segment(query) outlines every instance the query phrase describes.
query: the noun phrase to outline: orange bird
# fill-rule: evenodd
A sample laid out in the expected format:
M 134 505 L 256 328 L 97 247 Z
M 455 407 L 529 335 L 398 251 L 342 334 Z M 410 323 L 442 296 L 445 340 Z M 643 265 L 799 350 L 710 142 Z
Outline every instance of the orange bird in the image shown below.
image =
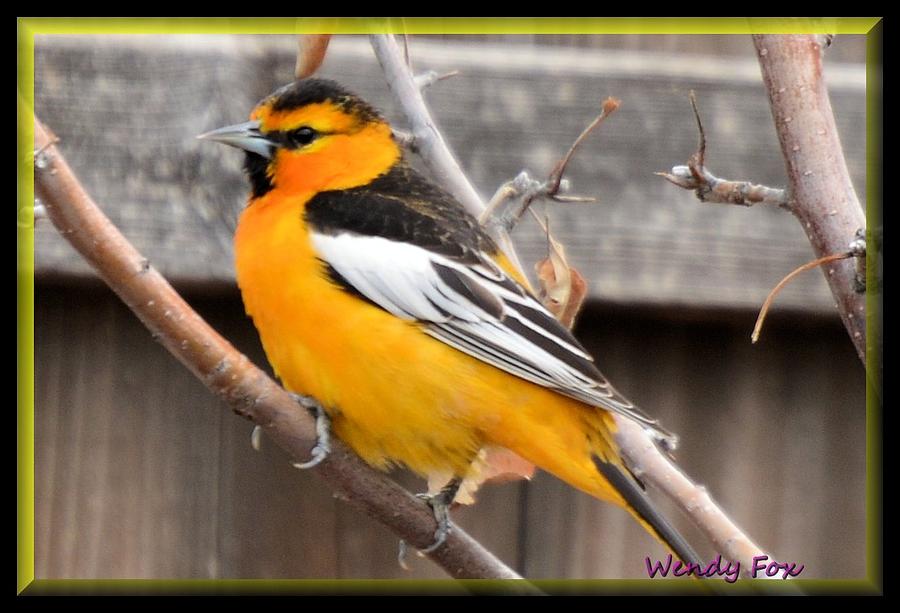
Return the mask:
M 235 240 L 237 278 L 247 311 L 257 327 L 268 358 L 286 388 L 320 401 L 318 459 L 327 453 L 327 426 L 370 465 L 384 470 L 398 463 L 426 477 L 446 474 L 450 483 L 429 500 L 440 525 L 430 550 L 440 546 L 450 528 L 447 510 L 463 480 L 477 474 L 480 449 L 505 447 L 584 492 L 623 507 L 686 562 L 699 560 L 684 539 L 663 519 L 621 461 L 614 438 L 613 413 L 623 415 L 664 437 L 654 422 L 611 386 L 581 344 L 544 308 L 476 220 L 452 196 L 408 166 L 388 124 L 375 108 L 332 81 L 306 78 L 276 90 L 254 109 L 249 122 L 216 130 L 202 137 L 242 148 L 252 193 L 238 224 Z

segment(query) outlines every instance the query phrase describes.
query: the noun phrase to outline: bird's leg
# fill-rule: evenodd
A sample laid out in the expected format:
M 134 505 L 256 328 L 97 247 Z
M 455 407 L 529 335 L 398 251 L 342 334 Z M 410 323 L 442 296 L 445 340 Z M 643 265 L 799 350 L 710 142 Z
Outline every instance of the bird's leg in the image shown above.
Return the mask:
M 422 493 L 416 495 L 416 497 L 422 499 L 431 507 L 438 526 L 434 534 L 434 540 L 431 545 L 419 551 L 426 554 L 434 551 L 444 544 L 451 530 L 449 510 L 464 479 L 458 476 L 453 478 L 436 494 Z M 398 561 L 402 569 L 408 570 L 405 560 L 407 549 L 407 544 L 404 539 L 399 542 Z
M 427 493 L 417 494 L 419 498 L 424 500 L 432 508 L 438 527 L 434 534 L 434 542 L 426 548 L 420 551 L 427 554 L 434 551 L 444 543 L 451 529 L 449 510 L 462 483 L 463 479 L 457 476 L 453 478 L 437 493 L 432 495 Z
M 320 463 L 327 457 L 331 450 L 330 437 L 330 420 L 326 412 L 319 402 L 310 396 L 305 396 L 293 393 L 290 395 L 302 406 L 308 410 L 316 417 L 316 428 L 317 440 L 316 444 L 311 451 L 311 459 L 305 462 L 292 464 L 294 467 L 300 469 L 308 469 L 316 466 Z

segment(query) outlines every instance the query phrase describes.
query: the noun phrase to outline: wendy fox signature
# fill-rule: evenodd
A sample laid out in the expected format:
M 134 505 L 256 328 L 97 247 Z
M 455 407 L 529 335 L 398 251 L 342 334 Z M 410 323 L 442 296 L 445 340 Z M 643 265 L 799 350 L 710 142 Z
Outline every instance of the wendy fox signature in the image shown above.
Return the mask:
M 694 575 L 698 577 L 705 577 L 722 576 L 727 583 L 734 583 L 740 577 L 741 565 L 740 561 L 733 561 L 723 560 L 720 554 L 708 564 L 701 564 L 693 562 L 687 564 L 680 560 L 673 560 L 673 556 L 669 554 L 665 562 L 661 560 L 652 561 L 648 555 L 645 559 L 646 568 L 649 577 L 654 578 L 658 576 L 667 577 L 670 572 L 677 577 Z M 752 557 L 752 564 L 749 574 L 751 578 L 767 577 L 772 578 L 779 576 L 783 579 L 799 576 L 806 566 L 790 562 L 769 561 L 768 555 Z

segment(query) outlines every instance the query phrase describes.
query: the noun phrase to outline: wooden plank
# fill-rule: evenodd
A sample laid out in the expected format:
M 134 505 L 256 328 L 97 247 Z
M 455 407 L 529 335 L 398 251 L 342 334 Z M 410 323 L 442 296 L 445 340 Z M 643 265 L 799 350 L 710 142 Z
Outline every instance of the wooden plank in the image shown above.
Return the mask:
M 431 562 L 410 556 L 411 573 L 401 572 L 396 563 L 396 537 L 340 502 L 312 475 L 292 469 L 280 451 L 264 441 L 261 453 L 250 450 L 250 424 L 229 414 L 167 354 L 107 291 L 65 288 L 38 283 L 36 309 L 36 555 L 38 577 L 158 577 L 426 578 L 444 576 Z M 678 460 L 763 545 L 783 559 L 807 564 L 809 577 L 862 577 L 865 572 L 865 396 L 863 372 L 838 323 L 774 315 L 759 346 L 748 345 L 752 314 L 721 322 L 663 320 L 642 311 L 591 307 L 583 313 L 577 332 L 616 386 L 682 436 Z M 528 485 L 506 485 L 485 489 L 474 507 L 454 512 L 455 519 L 506 562 L 533 578 L 644 577 L 643 556 L 660 557 L 665 551 L 623 512 L 579 493 L 544 473 Z M 264 363 L 259 344 L 235 294 L 191 299 L 205 317 L 258 363 Z M 661 505 L 680 528 L 695 535 L 685 519 L 666 504 Z M 397 478 L 414 492 L 423 488 L 420 481 L 401 475 Z
M 408 552 L 406 559 L 409 570 L 404 570 L 398 563 L 398 550 L 399 542 L 396 536 L 376 522 L 361 515 L 359 511 L 341 503 L 336 510 L 338 526 L 336 547 L 338 551 L 339 561 L 338 577 L 349 579 L 367 578 L 386 579 L 444 579 L 447 575 L 435 564 L 426 558 L 419 557 L 413 549 Z M 394 472 L 395 479 L 410 491 L 415 492 L 423 490 L 422 483 L 412 475 L 398 470 Z
M 568 172 L 575 193 L 600 197 L 599 205 L 551 206 L 551 227 L 590 284 L 592 297 L 615 303 L 704 307 L 757 308 L 770 288 L 787 272 L 812 256 L 799 225 L 784 211 L 705 205 L 651 174 L 684 162 L 697 144 L 687 99 L 688 90 L 696 89 L 709 138 L 709 165 L 718 175 L 780 185 L 785 174 L 753 55 L 724 57 L 683 52 L 687 47 L 664 42 L 658 51 L 602 50 L 546 45 L 413 41 L 416 68 L 460 69 L 462 74 L 427 93 L 440 124 L 471 178 L 485 196 L 524 168 L 542 176 L 596 112 L 600 99 L 610 94 L 623 99 L 622 109 L 583 147 Z M 93 195 L 109 209 L 109 214 L 164 273 L 182 284 L 233 284 L 231 231 L 247 191 L 240 170 L 241 156 L 230 150 L 195 142 L 195 133 L 243 119 L 257 100 L 291 76 L 295 46 L 291 37 L 52 37 L 38 37 L 36 48 L 36 112 L 62 137 L 63 149 Z M 855 64 L 828 62 L 826 71 L 851 173 L 859 193 L 865 191 L 865 69 L 860 56 Z M 364 37 L 347 36 L 333 41 L 321 75 L 340 80 L 386 110 L 388 117 L 402 125 Z M 37 275 L 89 275 L 85 266 L 48 227 L 36 229 Z M 802 275 L 779 296 L 778 307 L 832 314 L 832 300 L 820 273 Z M 527 220 L 514 234 L 525 262 L 534 262 L 546 252 L 546 241 L 535 224 Z
M 91 299 L 71 291 L 36 292 L 35 368 L 36 478 L 36 576 L 41 577 L 214 577 L 215 531 L 219 412 L 201 408 L 215 402 L 197 381 L 150 339 L 149 334 L 113 296 L 105 291 Z
M 230 578 L 284 578 L 317 579 L 338 577 L 336 542 L 339 528 L 335 517 L 337 504 L 328 488 L 313 474 L 292 468 L 284 452 L 267 439 L 263 439 L 260 453 L 255 451 L 250 446 L 251 423 L 228 415 L 223 425 L 222 476 L 219 481 L 220 511 L 219 550 L 221 563 L 220 576 Z
M 671 56 L 680 55 L 730 56 L 738 58 L 746 58 L 754 53 L 752 42 L 749 36 L 717 35 L 688 36 L 675 34 L 627 34 L 623 35 L 611 34 L 577 35 L 533 34 L 511 35 L 496 34 L 492 35 L 437 35 L 413 36 L 413 40 L 424 39 L 438 41 L 444 44 L 472 42 L 472 38 L 480 43 L 509 44 L 561 48 L 604 53 L 619 50 L 633 52 L 665 53 Z M 866 52 L 866 37 L 862 35 L 840 35 L 834 38 L 827 52 L 829 61 L 859 62 L 864 60 Z
M 521 514 L 523 490 L 528 484 L 509 483 L 505 484 L 486 485 L 476 495 L 476 501 L 473 506 L 461 507 L 454 511 L 454 521 L 509 566 L 521 572 L 519 564 L 523 557 L 519 537 L 524 527 Z
M 216 485 L 217 576 L 223 578 L 272 578 L 323 579 L 337 577 L 337 539 L 336 504 L 329 489 L 312 473 L 293 468 L 284 452 L 264 436 L 259 451 L 253 450 L 250 438 L 254 424 L 229 413 L 218 401 L 213 403 L 222 420 L 219 431 L 219 472 Z M 258 337 L 238 300 L 233 295 L 229 301 L 214 297 L 193 301 L 193 306 L 216 329 L 228 331 L 229 340 L 255 363 L 265 366 L 266 360 Z
M 731 322 L 659 324 L 635 314 L 625 318 L 588 309 L 580 322 L 581 337 L 619 389 L 681 436 L 677 460 L 691 476 L 708 487 L 711 494 L 753 538 L 780 560 L 805 564 L 804 578 L 847 578 L 865 575 L 865 504 L 864 381 L 860 367 L 839 326 L 822 326 L 775 318 L 758 347 L 748 345 L 744 327 Z M 525 554 L 527 576 L 545 578 L 580 577 L 646 577 L 643 556 L 664 556 L 666 552 L 624 514 L 580 494 L 544 475 L 529 486 Z M 693 527 L 667 502 L 654 495 L 662 509 L 693 542 L 702 543 L 697 552 L 712 559 L 715 554 Z
M 867 442 L 867 421 L 865 404 L 859 401 L 866 395 L 864 378 L 845 365 L 846 358 L 839 360 L 830 359 L 834 352 L 828 351 L 821 354 L 826 361 L 829 374 L 823 386 L 829 398 L 830 415 L 823 410 L 820 415 L 829 415 L 829 423 L 825 431 L 827 454 L 820 463 L 827 479 L 823 485 L 825 493 L 812 503 L 818 505 L 822 511 L 820 534 L 829 535 L 827 542 L 819 545 L 821 572 L 831 577 L 840 577 L 850 573 L 862 574 L 866 567 L 858 557 L 859 539 L 867 533 L 867 507 L 863 501 L 867 500 L 867 477 L 866 454 L 861 451 L 878 442 Z M 843 494 L 837 497 L 829 494 L 836 487 L 841 487 Z M 870 509 L 874 519 L 878 517 L 879 509 Z M 845 346 L 842 353 L 849 354 L 852 350 Z M 877 481 L 877 474 L 870 481 Z M 873 523 L 877 526 L 877 518 Z

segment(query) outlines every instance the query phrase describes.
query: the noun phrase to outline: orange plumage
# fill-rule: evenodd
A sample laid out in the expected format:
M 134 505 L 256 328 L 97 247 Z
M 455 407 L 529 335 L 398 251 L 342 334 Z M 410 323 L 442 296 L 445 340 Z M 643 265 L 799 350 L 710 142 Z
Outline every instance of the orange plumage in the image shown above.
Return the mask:
M 370 106 L 331 82 L 307 79 L 283 88 L 262 102 L 252 113 L 252 122 L 210 136 L 248 150 L 247 166 L 254 192 L 239 221 L 235 240 L 237 277 L 248 314 L 253 318 L 272 366 L 287 389 L 316 397 L 328 411 L 334 432 L 367 462 L 381 469 L 399 463 L 422 475 L 470 476 L 477 468 L 478 451 L 487 446 L 504 447 L 587 493 L 628 509 L 642 524 L 685 557 L 692 554 L 683 540 L 655 513 L 619 460 L 613 437 L 615 425 L 610 409 L 653 424 L 604 380 L 578 343 L 539 306 L 491 240 L 450 196 L 408 168 L 387 124 Z

